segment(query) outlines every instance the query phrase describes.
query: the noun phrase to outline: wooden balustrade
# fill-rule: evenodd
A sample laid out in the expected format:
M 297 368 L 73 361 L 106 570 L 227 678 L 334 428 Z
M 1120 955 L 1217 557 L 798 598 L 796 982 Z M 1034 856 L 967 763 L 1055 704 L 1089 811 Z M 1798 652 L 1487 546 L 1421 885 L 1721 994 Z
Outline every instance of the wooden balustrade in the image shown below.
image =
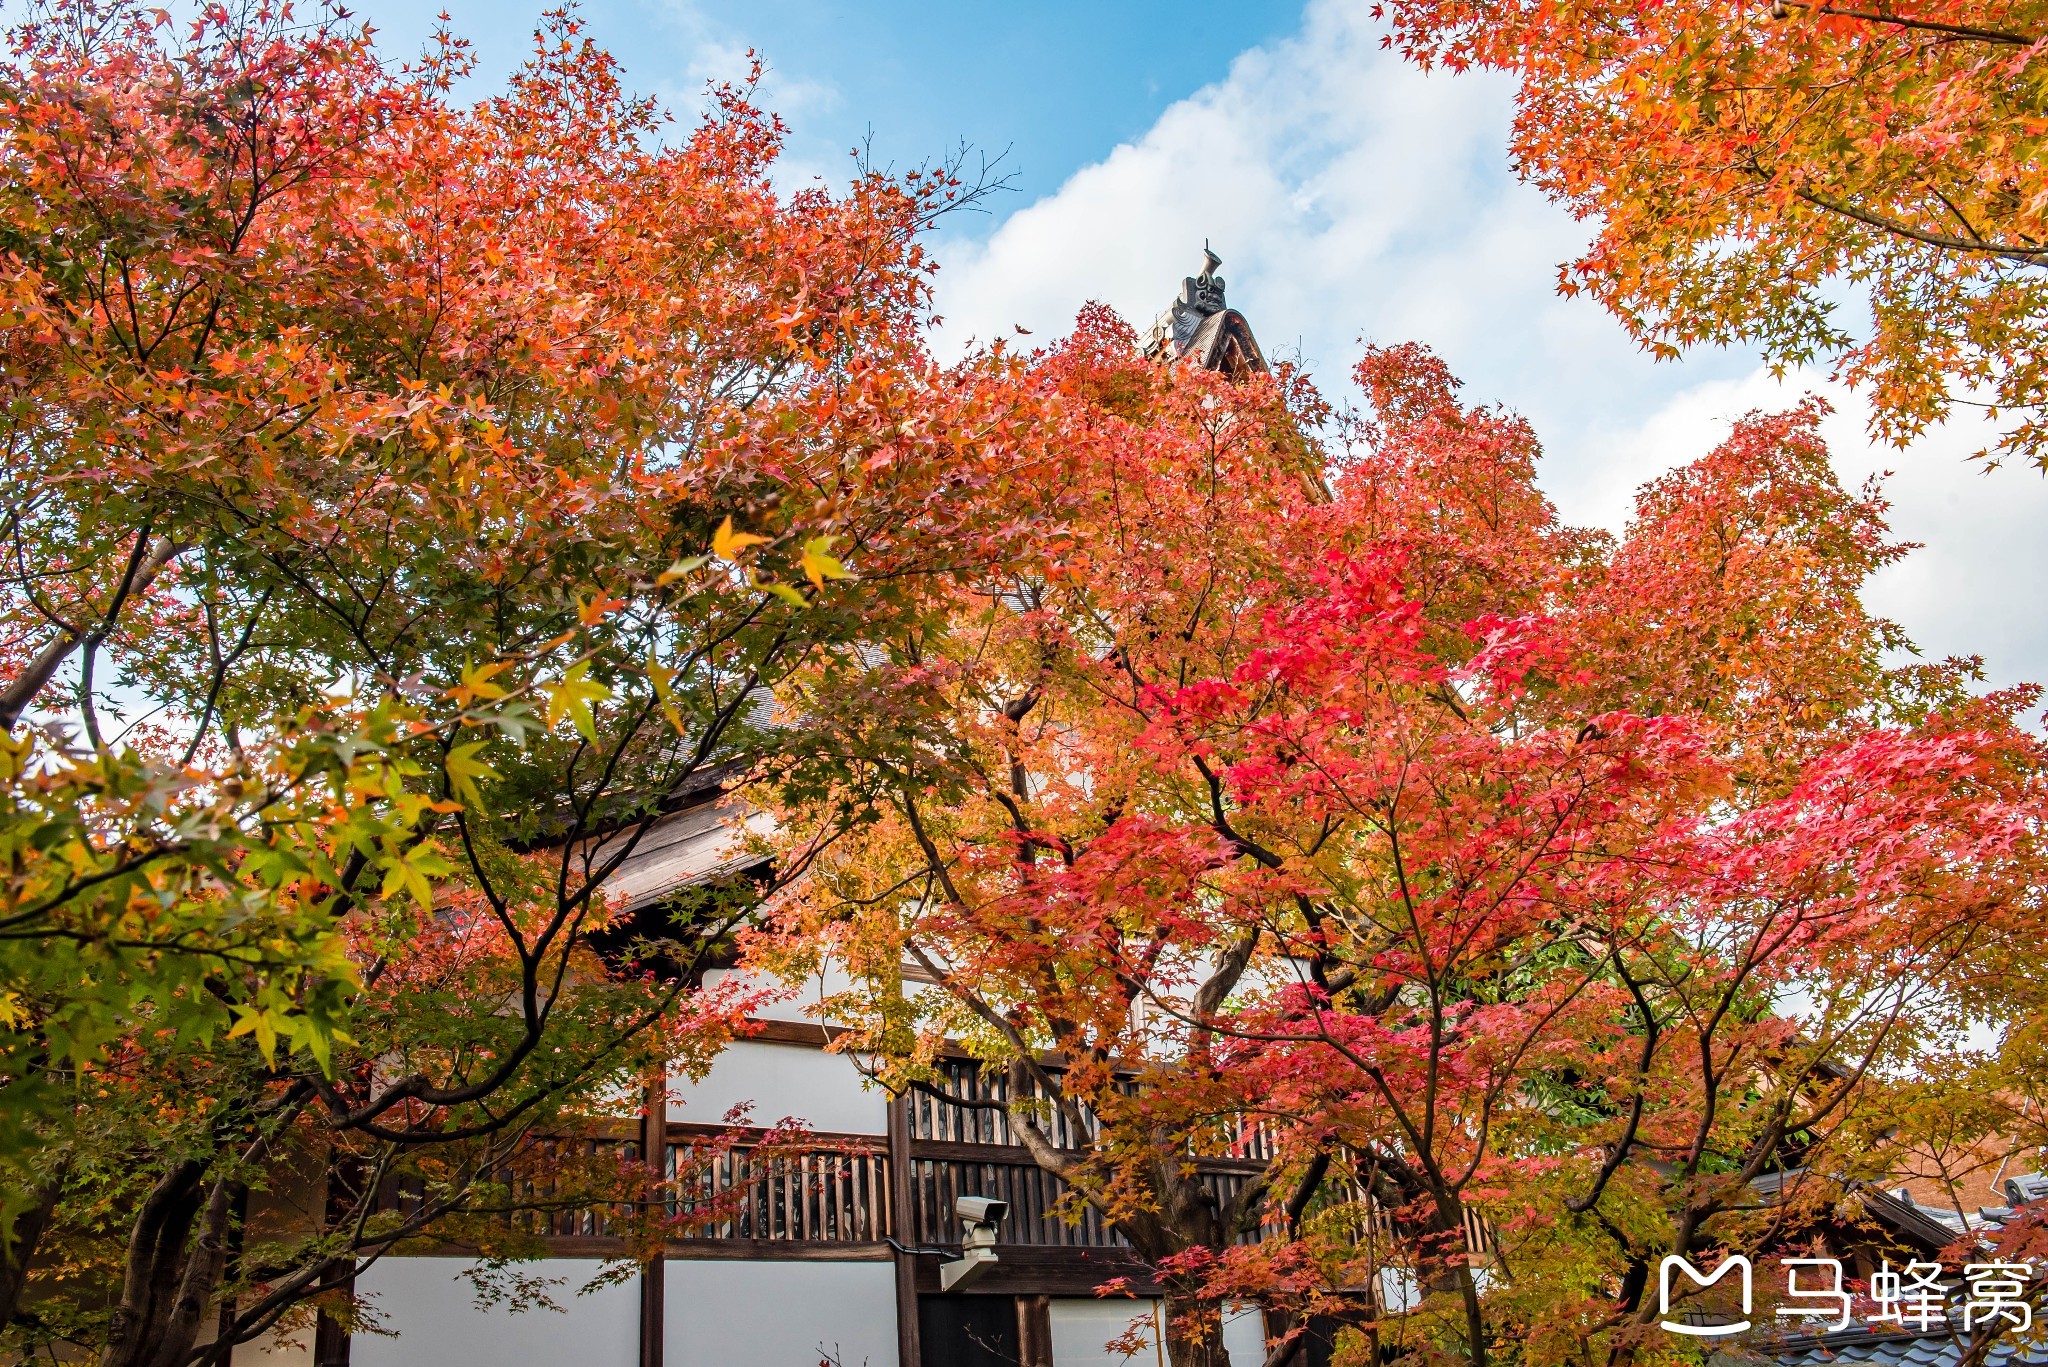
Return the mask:
M 749 1144 L 708 1150 L 704 1134 L 671 1135 L 667 1169 L 672 1180 L 682 1175 L 669 1209 L 679 1221 L 675 1240 L 738 1240 L 822 1244 L 875 1243 L 890 1237 L 889 1160 L 885 1153 L 841 1140 L 827 1147 L 780 1148 L 766 1153 Z
M 914 1091 L 898 1104 L 905 1119 L 894 1154 L 884 1136 L 810 1136 L 798 1144 L 770 1144 L 759 1130 L 733 1136 L 714 1127 L 669 1124 L 665 1169 L 674 1185 L 667 1209 L 675 1221 L 669 1240 L 672 1256 L 886 1256 L 889 1240 L 924 1248 L 958 1245 L 962 1232 L 953 1206 L 959 1196 L 989 1196 L 1009 1202 L 1010 1215 L 997 1229 L 998 1244 L 1038 1249 L 1128 1249 L 1127 1243 L 1092 1207 L 1069 1198 L 1064 1184 L 1033 1162 L 1000 1110 L 956 1107 Z M 546 1174 L 569 1162 L 613 1153 L 620 1162 L 637 1160 L 640 1145 L 617 1132 L 541 1141 L 530 1171 L 492 1173 L 520 1208 L 503 1217 L 509 1225 L 588 1255 L 624 1244 L 617 1205 L 548 1207 L 557 1193 Z M 1272 1154 L 1271 1136 L 1261 1125 L 1248 1123 L 1210 1137 L 1196 1163 L 1200 1178 L 1225 1208 L 1262 1169 Z M 969 1100 L 1007 1102 L 1006 1079 L 983 1076 L 969 1060 L 945 1062 L 944 1090 Z M 1360 1189 L 1327 1194 L 1358 1209 L 1360 1238 L 1376 1242 L 1393 1236 L 1387 1217 Z M 378 1209 L 407 1215 L 418 1210 L 425 1193 L 415 1181 L 394 1178 L 378 1189 Z M 1464 1242 L 1475 1254 L 1491 1253 L 1491 1234 L 1479 1214 L 1467 1212 Z M 1070 1148 L 1077 1128 L 1048 1108 L 1042 1126 L 1057 1141 Z M 1268 1211 L 1268 1223 L 1240 1237 L 1248 1244 L 1277 1232 L 1278 1213 Z M 900 1163 L 905 1186 L 900 1202 L 891 1187 Z

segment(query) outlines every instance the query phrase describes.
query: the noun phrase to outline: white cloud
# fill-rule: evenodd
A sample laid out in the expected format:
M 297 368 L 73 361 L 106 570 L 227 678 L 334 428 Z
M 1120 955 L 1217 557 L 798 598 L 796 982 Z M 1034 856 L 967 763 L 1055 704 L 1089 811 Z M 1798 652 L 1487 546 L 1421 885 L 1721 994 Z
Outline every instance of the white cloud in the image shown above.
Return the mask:
M 1550 291 L 1554 268 L 1584 237 L 1575 224 L 1507 174 L 1502 153 L 1510 88 L 1498 77 L 1424 75 L 1383 50 L 1364 3 L 1332 0 L 1311 5 L 1296 37 L 1240 55 L 1226 79 L 1172 106 L 1143 138 L 1076 174 L 1053 195 L 1013 214 L 986 241 L 954 247 L 940 284 L 945 346 L 1006 332 L 1016 322 L 1042 332 L 1063 330 L 1081 299 L 1098 298 L 1142 322 L 1164 306 L 1208 239 L 1225 258 L 1233 302 L 1248 310 L 1270 351 L 1301 348 L 1322 369 L 1346 366 L 1361 327 L 1385 337 L 1425 336 L 1448 354 L 1512 352 L 1530 337 L 1569 341 L 1584 325 Z
M 1556 268 L 1585 241 L 1585 229 L 1511 176 L 1505 161 L 1510 89 L 1500 77 L 1421 73 L 1383 49 L 1366 0 L 1312 0 L 1294 37 L 1240 55 L 1225 79 L 1170 107 L 1143 137 L 1075 174 L 1055 193 L 1013 213 L 982 241 L 944 244 L 939 291 L 942 354 L 1025 325 L 1042 341 L 1065 331 L 1082 300 L 1101 299 L 1141 327 L 1170 300 L 1207 238 L 1224 258 L 1231 303 L 1246 312 L 1269 355 L 1301 354 L 1329 392 L 1341 391 L 1359 338 L 1426 341 L 1445 356 L 1477 400 L 1499 401 L 1528 415 L 1546 442 L 1543 482 L 1567 518 L 1619 528 L 1638 484 L 1709 449 L 1744 410 L 1788 406 L 1806 388 L 1827 393 L 1839 410 L 1826 429 L 1845 479 L 1889 469 L 1897 532 L 1926 546 L 1872 586 L 1872 607 L 1900 621 L 1931 655 L 1983 653 L 1995 680 L 2048 679 L 2048 628 L 2038 624 L 2037 587 L 2048 574 L 2048 482 L 2024 470 L 1980 474 L 1963 460 L 1981 441 L 1964 426 L 1937 433 L 1907 452 L 1873 449 L 1863 434 L 1861 403 L 1815 376 L 1779 386 L 1751 355 L 1705 352 L 1677 365 L 1651 363 L 1595 303 L 1556 295 Z
M 1703 453 L 1746 411 L 1786 409 L 1806 393 L 1819 393 L 1836 407 L 1822 425 L 1839 476 L 1852 487 L 1876 475 L 1890 501 L 1894 538 L 1920 547 L 1878 575 L 1865 594 L 1869 608 L 1902 624 L 1927 658 L 1981 654 L 1993 682 L 2048 681 L 2048 625 L 2040 611 L 2040 585 L 2048 581 L 2048 542 L 2039 533 L 2048 522 L 2048 481 L 2028 469 L 1985 471 L 1968 459 L 1989 440 L 1989 427 L 1961 418 L 1903 452 L 1873 445 L 1865 435 L 1868 404 L 1844 387 L 1816 374 L 1793 375 L 1781 383 L 1760 369 L 1741 379 L 1699 383 L 1675 395 L 1648 420 L 1629 428 L 1595 433 L 1585 449 L 1560 453 L 1549 462 L 1548 481 L 1562 510 L 1578 520 L 1619 527 L 1627 514 L 1634 484 Z

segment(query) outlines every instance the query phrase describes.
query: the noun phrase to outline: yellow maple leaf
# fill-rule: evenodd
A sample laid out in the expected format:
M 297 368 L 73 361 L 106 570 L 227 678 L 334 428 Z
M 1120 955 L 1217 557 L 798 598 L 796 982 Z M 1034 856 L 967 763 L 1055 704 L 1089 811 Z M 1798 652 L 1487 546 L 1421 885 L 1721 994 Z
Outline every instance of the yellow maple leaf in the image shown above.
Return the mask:
M 727 516 L 714 534 L 712 546 L 714 554 L 721 559 L 730 561 L 736 560 L 739 551 L 750 545 L 767 543 L 768 538 L 758 535 L 739 533 L 734 530 L 731 517 Z

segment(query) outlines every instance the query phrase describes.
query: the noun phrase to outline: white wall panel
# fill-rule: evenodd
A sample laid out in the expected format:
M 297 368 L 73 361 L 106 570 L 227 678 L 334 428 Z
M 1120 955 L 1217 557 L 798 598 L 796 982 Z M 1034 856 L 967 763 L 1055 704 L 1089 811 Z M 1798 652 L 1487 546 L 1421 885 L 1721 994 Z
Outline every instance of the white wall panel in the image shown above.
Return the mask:
M 1104 1345 L 1125 1333 L 1133 1321 L 1155 1315 L 1157 1302 L 1122 1299 L 1057 1299 L 1050 1301 L 1054 1367 L 1153 1367 L 1165 1361 L 1154 1330 L 1147 1335 L 1147 1347 L 1135 1355 L 1111 1353 Z M 1260 1367 L 1266 1356 L 1263 1316 L 1254 1308 L 1245 1307 L 1227 1313 L 1223 1329 L 1223 1344 L 1231 1356 L 1232 1367 Z
M 852 1367 L 895 1367 L 897 1359 L 894 1270 L 889 1262 L 779 1262 L 671 1259 L 665 1268 L 664 1367 L 818 1367 L 822 1357 Z
M 818 972 L 800 980 L 779 980 L 762 973 L 732 969 L 711 969 L 704 973 L 706 987 L 737 980 L 740 990 L 767 988 L 773 992 L 773 998 L 752 1007 L 751 1014 L 758 1019 L 813 1023 L 830 1019 L 822 1012 L 822 1003 L 828 997 L 840 994 L 852 986 L 852 978 L 829 959 Z
M 1241 1307 L 1226 1314 L 1222 1337 L 1225 1347 L 1231 1356 L 1232 1367 L 1261 1367 L 1267 1355 L 1263 1314 L 1254 1307 Z
M 394 1257 L 380 1260 L 358 1278 L 358 1289 L 374 1297 L 374 1309 L 384 1328 L 397 1331 L 396 1337 L 365 1333 L 351 1336 L 350 1367 L 445 1367 L 473 1363 L 497 1367 L 634 1367 L 638 1360 L 639 1285 L 634 1278 L 581 1297 L 575 1293 L 603 1266 L 595 1260 L 548 1260 L 527 1265 L 521 1270 L 559 1280 L 549 1293 L 562 1310 L 534 1309 L 515 1314 L 503 1307 L 478 1308 L 461 1259 L 431 1257 Z
M 867 1088 L 850 1058 L 807 1046 L 740 1040 L 727 1047 L 701 1082 L 673 1079 L 670 1090 L 671 1121 L 718 1125 L 735 1104 L 752 1101 L 750 1124 L 768 1126 L 792 1116 L 818 1131 L 878 1135 L 886 1132 L 886 1102 L 880 1090 Z
M 1158 1347 L 1156 1330 L 1147 1333 L 1150 1344 L 1141 1354 L 1127 1355 L 1111 1352 L 1104 1345 L 1128 1332 L 1134 1319 L 1152 1320 L 1155 1302 L 1123 1298 L 1105 1299 L 1055 1298 L 1049 1302 L 1054 1367 L 1153 1367 L 1164 1361 Z

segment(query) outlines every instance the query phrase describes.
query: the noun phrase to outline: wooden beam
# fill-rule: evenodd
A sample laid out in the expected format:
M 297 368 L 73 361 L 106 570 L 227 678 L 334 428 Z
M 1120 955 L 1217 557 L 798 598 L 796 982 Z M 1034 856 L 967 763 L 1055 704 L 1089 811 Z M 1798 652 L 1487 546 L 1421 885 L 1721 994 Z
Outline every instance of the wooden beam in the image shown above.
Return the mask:
M 666 1255 L 670 1261 L 733 1260 L 776 1262 L 880 1262 L 892 1260 L 894 1253 L 886 1242 L 821 1242 L 783 1240 L 730 1239 L 696 1239 L 669 1242 Z
M 1162 1293 L 1153 1268 L 1128 1248 L 998 1244 L 998 1260 L 968 1288 L 947 1295 L 1038 1295 L 1093 1298 L 1102 1285 L 1114 1279 L 1124 1279 L 1131 1295 L 1145 1299 Z M 939 1294 L 941 1256 L 929 1255 L 916 1258 L 916 1290 L 926 1294 Z
M 707 1238 L 667 1241 L 664 1252 L 665 1261 L 732 1260 L 826 1262 L 882 1262 L 894 1256 L 887 1242 L 820 1242 L 785 1240 Z M 547 1236 L 543 1258 L 607 1260 L 631 1256 L 633 1249 L 626 1239 L 608 1236 Z M 482 1255 L 476 1244 L 457 1241 L 444 1241 L 431 1244 L 408 1244 L 402 1256 L 475 1259 Z
M 686 1143 L 693 1140 L 733 1135 L 739 1144 L 754 1144 L 763 1140 L 772 1132 L 768 1127 L 671 1121 L 666 1125 L 670 1143 Z M 802 1133 L 802 1141 L 858 1153 L 887 1151 L 887 1134 L 809 1130 Z
M 888 1104 L 888 1137 L 889 1217 L 890 1231 L 899 1245 L 913 1245 L 916 1237 L 912 1192 L 913 1176 L 907 1094 L 892 1096 Z M 916 1255 L 895 1250 L 895 1294 L 898 1335 L 899 1367 L 923 1367 L 919 1325 Z
M 639 1336 L 639 1367 L 664 1367 L 665 1257 L 658 1248 L 642 1270 Z M 649 1082 L 645 1092 L 641 1138 L 643 1161 L 657 1185 L 665 1179 L 668 1141 L 667 1101 L 668 1081 L 665 1068 L 660 1077 Z
M 821 1049 L 850 1031 L 848 1027 L 755 1017 L 750 1019 L 733 1035 L 733 1043 L 749 1042 L 798 1045 Z M 971 1060 L 976 1057 L 955 1040 L 940 1041 L 937 1051 L 939 1056 L 959 1060 Z M 1058 1067 L 1062 1062 L 1055 1054 L 1040 1055 L 1040 1061 Z
M 829 1027 L 807 1022 L 755 1018 L 750 1020 L 733 1035 L 733 1043 L 750 1042 L 804 1045 L 815 1048 L 823 1048 L 835 1038 L 848 1032 L 844 1027 Z
M 912 1156 L 923 1159 L 976 1164 L 992 1164 L 1036 1168 L 1036 1163 L 1029 1150 L 1021 1146 L 958 1141 L 917 1139 L 909 1141 Z M 1250 1176 L 1263 1172 L 1269 1164 L 1264 1160 L 1198 1157 L 1195 1164 L 1203 1172 L 1238 1173 Z M 1075 1156 L 1085 1156 L 1086 1150 L 1063 1150 Z

